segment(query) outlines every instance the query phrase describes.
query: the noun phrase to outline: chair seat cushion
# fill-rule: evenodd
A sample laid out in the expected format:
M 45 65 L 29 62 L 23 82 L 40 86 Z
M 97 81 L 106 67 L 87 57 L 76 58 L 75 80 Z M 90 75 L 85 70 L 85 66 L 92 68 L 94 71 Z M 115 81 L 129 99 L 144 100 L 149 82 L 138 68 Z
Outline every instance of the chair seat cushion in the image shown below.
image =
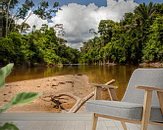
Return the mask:
M 142 119 L 143 105 L 141 104 L 132 103 L 124 102 L 113 101 L 99 100 L 89 100 L 91 101 L 87 101 L 86 108 L 89 112 L 91 112 L 99 114 L 111 116 L 116 117 L 123 118 L 131 120 L 140 120 Z M 162 116 L 160 108 L 156 107 L 152 107 L 151 115 L 150 120 L 156 122 L 163 122 L 163 116 Z

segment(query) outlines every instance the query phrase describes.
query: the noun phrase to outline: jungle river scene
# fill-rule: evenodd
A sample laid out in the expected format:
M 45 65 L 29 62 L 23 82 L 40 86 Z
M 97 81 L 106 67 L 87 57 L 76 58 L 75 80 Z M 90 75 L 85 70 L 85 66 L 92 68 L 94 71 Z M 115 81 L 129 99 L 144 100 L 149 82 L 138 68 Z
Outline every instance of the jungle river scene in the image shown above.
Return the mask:
M 147 130 L 147 125 L 152 123 L 157 125 L 162 123 L 162 92 L 161 69 L 143 69 L 146 68 L 163 68 L 163 0 L 0 0 L 0 130 L 35 130 L 39 129 L 56 130 L 77 130 L 83 130 L 91 128 L 91 114 L 93 114 L 93 118 L 92 128 L 95 129 L 98 117 L 105 117 L 113 119 L 121 120 L 122 126 L 117 124 L 112 120 L 101 120 L 100 123 L 102 127 L 98 126 L 100 130 L 107 129 L 122 128 L 127 129 L 126 122 L 138 122 L 142 123 L 142 130 Z M 151 105 L 155 100 L 152 99 L 152 92 L 156 90 L 160 103 L 160 108 Z M 132 101 L 122 100 L 125 94 L 128 99 L 133 99 Z M 136 88 L 145 89 L 145 95 L 141 95 L 144 91 Z M 138 100 L 144 101 L 144 105 L 139 102 L 138 105 Z M 152 110 L 151 118 L 150 120 L 150 111 Z M 139 68 L 144 68 L 136 71 L 134 71 Z M 140 98 L 140 95 L 146 98 Z M 128 97 L 125 92 L 129 93 Z M 131 126 L 130 130 L 134 130 Z M 129 81 L 131 81 L 128 88 Z M 154 88 L 159 86 L 161 88 Z M 145 74 L 150 76 L 144 76 Z M 132 87 L 135 87 L 134 91 Z
M 87 100 L 93 99 L 95 95 L 94 91 L 96 86 L 91 83 L 102 84 L 112 81 L 110 84 L 114 86 L 118 100 L 122 99 L 126 90 L 131 75 L 135 69 L 142 67 L 153 67 L 158 68 L 163 67 L 163 5 L 162 0 L 97 0 L 58 0 L 0 0 L 0 85 L 0 112 L 10 111 L 13 112 L 59 112 L 68 112 L 75 113 L 79 111 L 85 111 L 85 104 Z M 102 89 L 101 98 L 110 100 L 107 89 Z M 77 104 L 79 100 L 84 100 L 81 106 Z M 75 105 L 79 107 L 75 111 L 74 107 Z M 112 79 L 116 79 L 114 83 Z M 23 104 L 23 106 L 18 105 Z

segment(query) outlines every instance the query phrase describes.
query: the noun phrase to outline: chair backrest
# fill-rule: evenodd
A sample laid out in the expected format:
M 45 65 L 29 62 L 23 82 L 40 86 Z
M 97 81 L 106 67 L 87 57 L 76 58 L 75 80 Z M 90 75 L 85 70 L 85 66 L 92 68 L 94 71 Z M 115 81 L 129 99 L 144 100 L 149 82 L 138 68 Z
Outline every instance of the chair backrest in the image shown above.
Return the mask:
M 163 68 L 139 68 L 134 71 L 129 81 L 126 92 L 122 100 L 123 101 L 127 102 L 143 104 L 144 100 L 144 91 L 139 89 L 136 89 L 136 86 L 143 86 L 156 87 L 163 88 Z M 154 92 L 152 100 L 152 106 L 159 106 L 158 98 L 156 92 Z

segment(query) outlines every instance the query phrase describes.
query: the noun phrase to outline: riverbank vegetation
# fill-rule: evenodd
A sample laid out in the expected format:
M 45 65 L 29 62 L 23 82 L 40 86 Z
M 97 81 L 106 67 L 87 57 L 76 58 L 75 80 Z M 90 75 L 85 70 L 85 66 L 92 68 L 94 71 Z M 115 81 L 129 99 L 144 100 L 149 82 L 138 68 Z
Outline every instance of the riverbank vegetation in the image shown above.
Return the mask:
M 78 58 L 80 54 L 78 50 L 72 48 L 65 45 L 65 40 L 56 37 L 55 29 L 51 28 L 45 28 L 42 30 L 38 30 L 27 35 L 23 35 L 17 32 L 13 32 L 11 33 L 6 37 L 1 39 L 0 42 L 0 60 L 2 64 L 9 63 L 7 62 L 12 62 L 18 65 L 29 65 L 29 66 L 37 64 L 53 65 L 60 64 L 65 64 L 78 63 Z
M 3 30 L 4 38 L 0 38 L 0 64 L 6 64 L 10 62 L 14 63 L 17 65 L 27 65 L 31 66 L 37 64 L 53 65 L 60 64 L 67 64 L 78 63 L 78 60 L 80 53 L 77 49 L 74 49 L 66 45 L 66 40 L 57 37 L 56 32 L 53 28 L 49 28 L 48 25 L 45 24 L 44 23 L 40 29 L 36 29 L 36 25 L 32 26 L 32 27 L 25 22 L 32 16 L 30 15 L 34 14 L 36 15 L 40 18 L 49 21 L 55 14 L 58 10 L 59 8 L 59 3 L 54 1 L 54 2 L 49 4 L 53 4 L 53 6 L 49 5 L 48 1 L 40 1 L 36 7 L 33 0 L 26 0 L 20 5 L 18 0 L 11 0 L 9 1 L 0 2 L 0 3 L 4 10 L 2 9 L 3 19 L 1 19 L 3 24 Z M 22 23 L 17 24 L 17 20 L 18 20 L 22 19 Z M 33 13 L 28 13 L 31 9 Z
M 81 62 L 83 63 L 94 64 L 104 63 L 102 64 L 109 63 L 114 63 L 133 64 L 137 64 L 143 62 L 163 62 L 163 8 L 163 4 L 155 4 L 149 3 L 148 5 L 142 4 L 141 4 L 137 7 L 136 8 L 133 13 L 126 13 L 124 17 L 124 19 L 119 22 L 115 22 L 111 20 L 102 20 L 99 25 L 98 30 L 98 35 L 84 43 L 84 45 L 81 49 L 82 54 L 81 55 Z
M 34 25 L 31 32 L 24 33 L 31 27 L 24 22 L 18 26 L 17 26 L 12 19 L 12 25 L 9 18 L 8 21 L 11 25 L 6 28 L 7 33 L 6 37 L 0 39 L 0 64 L 5 64 L 11 62 L 20 65 L 24 64 L 26 65 L 43 64 L 47 65 L 84 63 L 85 64 L 105 64 L 109 63 L 128 64 L 137 64 L 145 62 L 163 62 L 163 4 L 155 4 L 149 3 L 148 5 L 142 4 L 135 8 L 134 13 L 127 13 L 124 15 L 124 19 L 119 22 L 115 22 L 111 20 L 102 20 L 99 25 L 98 32 L 93 32 L 95 35 L 95 37 L 83 43 L 83 47 L 81 47 L 81 51 L 71 48 L 66 45 L 66 40 L 57 37 L 56 32 L 54 28 L 50 28 L 46 25 L 42 25 L 42 28 L 38 30 Z M 35 14 L 44 19 L 53 17 L 47 11 L 55 13 L 57 10 L 58 3 L 54 3 L 54 9 L 49 10 L 48 3 L 44 2 L 39 5 L 37 10 L 34 11 Z M 28 12 L 34 5 L 27 0 L 26 1 L 25 6 L 22 6 L 18 13 L 20 15 L 14 16 L 20 18 L 25 18 Z M 23 20 L 26 21 L 26 19 Z

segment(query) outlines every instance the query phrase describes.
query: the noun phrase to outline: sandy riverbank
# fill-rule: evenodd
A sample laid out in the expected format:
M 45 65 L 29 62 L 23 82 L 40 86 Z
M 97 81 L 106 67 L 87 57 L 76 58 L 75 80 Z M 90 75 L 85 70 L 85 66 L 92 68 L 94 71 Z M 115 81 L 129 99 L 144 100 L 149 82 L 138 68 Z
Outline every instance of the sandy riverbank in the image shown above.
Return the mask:
M 139 64 L 139 66 L 144 67 L 148 67 L 161 68 L 163 67 L 163 63 L 157 62 L 153 62 L 155 63 L 143 63 Z
M 42 96 L 38 99 L 29 104 L 22 106 L 17 106 L 9 110 L 9 111 L 20 112 L 34 111 L 35 112 L 45 111 L 50 112 L 60 112 L 58 109 L 54 108 L 54 104 L 51 102 L 49 102 L 42 100 L 43 97 L 51 95 L 55 95 L 61 93 L 67 92 L 72 94 L 81 98 L 84 97 L 90 93 L 93 89 L 89 84 L 89 80 L 87 76 L 83 75 L 64 75 L 62 76 L 51 77 L 45 78 L 32 80 L 28 80 L 10 83 L 6 84 L 6 87 L 1 89 L 0 90 L 0 106 L 1 106 L 12 99 L 11 98 L 17 93 L 22 92 L 37 92 L 42 93 Z M 66 109 L 70 109 L 74 104 L 75 102 L 76 101 L 70 98 L 67 98 L 67 101 L 61 105 Z

